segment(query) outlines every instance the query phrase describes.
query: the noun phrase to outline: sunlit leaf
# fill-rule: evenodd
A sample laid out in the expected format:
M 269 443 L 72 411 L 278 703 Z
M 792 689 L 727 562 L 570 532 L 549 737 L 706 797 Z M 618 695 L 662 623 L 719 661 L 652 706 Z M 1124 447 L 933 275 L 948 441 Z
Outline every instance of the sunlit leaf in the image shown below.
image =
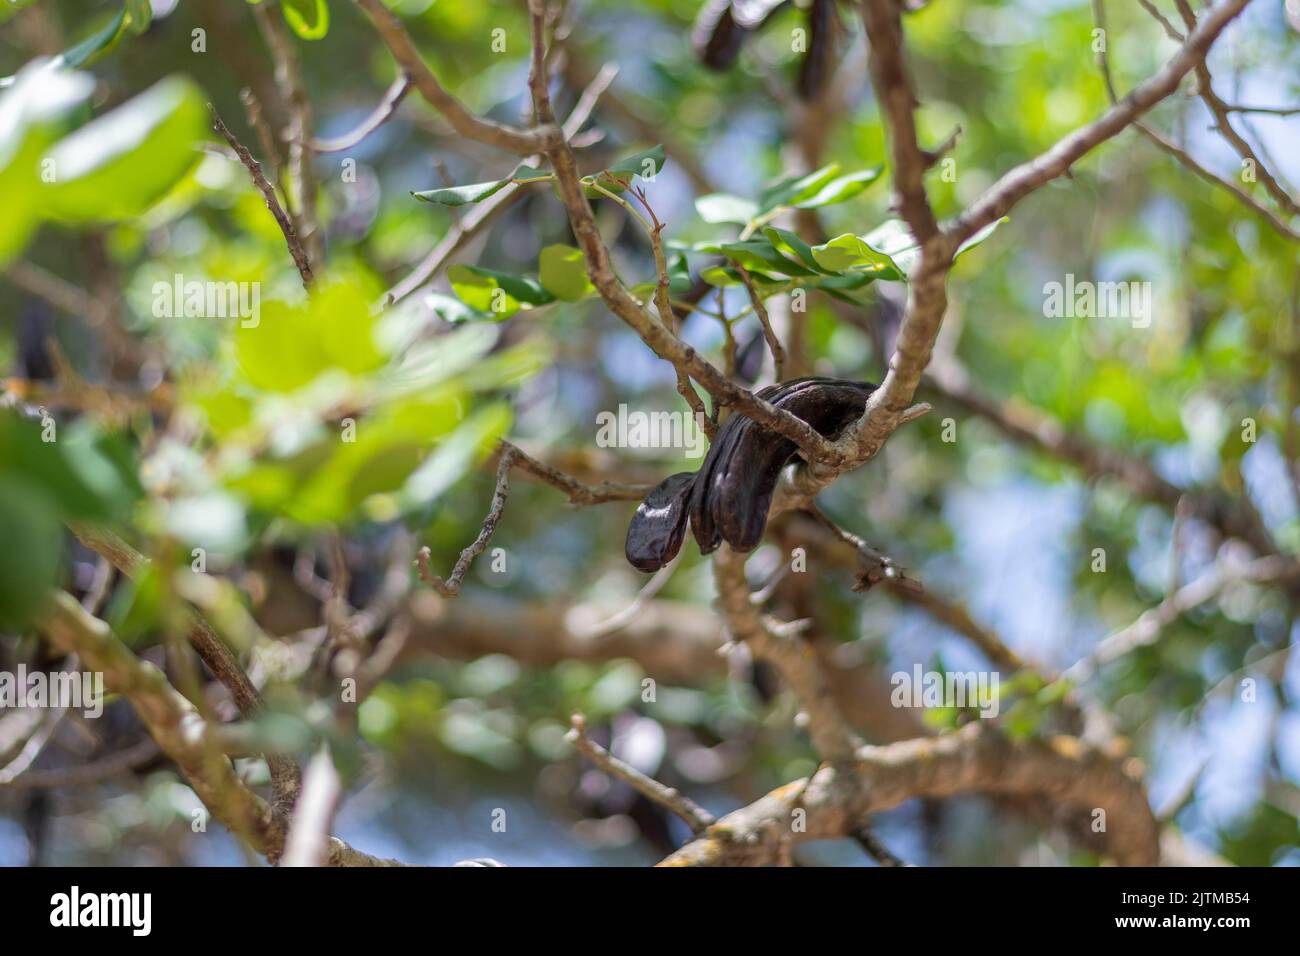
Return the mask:
M 869 273 L 884 278 L 900 278 L 903 274 L 888 255 L 875 249 L 861 238 L 851 234 L 844 234 L 815 247 L 811 251 L 817 263 L 824 269 L 835 273 L 858 272 Z
M 490 197 L 509 183 L 509 178 L 496 181 L 413 192 L 412 196 L 426 202 L 454 207 L 478 202 Z
M 744 225 L 758 214 L 758 205 L 751 200 L 727 194 L 716 193 L 699 197 L 695 202 L 695 208 L 702 220 L 708 223 L 732 223 Z
M 508 274 L 481 267 L 459 264 L 448 269 L 447 275 L 457 296 L 468 305 L 499 320 L 510 317 L 524 305 L 533 306 L 553 302 L 556 298 L 536 280 L 527 277 Z
M 90 96 L 95 85 L 89 75 L 61 70 L 47 62 L 28 65 L 16 75 L 8 89 L 0 90 L 0 195 L 5 198 L 0 204 L 0 267 L 23 249 L 45 210 L 43 201 L 44 185 L 40 178 L 40 160 L 48 147 L 57 137 L 64 116 Z
M 558 244 L 545 247 L 539 255 L 539 282 L 546 291 L 563 301 L 579 301 L 595 291 L 587 274 L 585 261 L 581 250 L 567 245 Z
M 192 81 L 176 76 L 167 78 L 121 106 L 95 120 L 58 142 L 48 154 L 55 179 L 47 191 L 47 207 L 53 216 L 74 223 L 115 221 L 140 216 L 179 182 L 201 157 L 197 148 L 207 135 L 203 95 Z
M 248 384 L 267 391 L 290 392 L 310 383 L 323 373 L 333 369 L 357 375 L 379 368 L 387 360 L 375 342 L 376 319 L 366 292 L 353 281 L 339 281 L 321 288 L 306 302 L 297 306 L 274 300 L 262 304 L 260 320 L 256 325 L 239 324 L 235 332 L 235 352 L 240 370 Z
M 868 246 L 877 252 L 890 257 L 904 277 L 910 274 L 920 257 L 920 249 L 906 223 L 898 219 L 887 221 L 862 238 Z M 1008 218 L 1004 217 L 984 227 L 960 245 L 954 255 L 954 260 L 987 239 Z
M 459 324 L 468 321 L 494 318 L 490 314 L 474 309 L 458 298 L 437 292 L 430 292 L 424 299 L 425 305 L 446 322 L 453 324 Z
M 425 461 L 406 481 L 401 494 L 401 505 L 404 510 L 427 504 L 438 497 L 488 454 L 509 427 L 511 418 L 509 406 L 503 403 L 494 403 L 472 416 Z

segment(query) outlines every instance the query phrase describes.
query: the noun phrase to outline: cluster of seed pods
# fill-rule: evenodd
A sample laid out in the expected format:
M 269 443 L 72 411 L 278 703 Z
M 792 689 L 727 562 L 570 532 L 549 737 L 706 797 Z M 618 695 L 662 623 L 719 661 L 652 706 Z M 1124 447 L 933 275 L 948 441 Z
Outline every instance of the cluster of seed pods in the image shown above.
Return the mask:
M 639 506 L 629 526 L 625 549 L 629 562 L 641 571 L 656 571 L 677 555 L 684 538 L 688 521 L 702 553 L 711 553 L 725 540 L 736 552 L 747 553 L 757 546 L 765 530 L 768 512 L 781 472 L 799 453 L 794 442 L 737 412 L 719 430 L 699 471 L 673 474 L 654 488 Z M 868 383 L 807 376 L 758 390 L 757 396 L 807 422 L 823 436 L 834 437 L 863 413 L 868 397 L 876 386 Z

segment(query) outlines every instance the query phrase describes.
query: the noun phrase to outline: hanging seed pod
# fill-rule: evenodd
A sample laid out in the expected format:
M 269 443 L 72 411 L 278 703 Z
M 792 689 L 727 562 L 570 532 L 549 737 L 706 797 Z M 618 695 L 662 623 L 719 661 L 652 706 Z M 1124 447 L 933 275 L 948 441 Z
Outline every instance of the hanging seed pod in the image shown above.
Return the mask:
M 690 516 L 693 531 L 703 554 L 711 553 L 724 540 L 742 554 L 753 549 L 762 538 L 771 501 L 782 470 L 798 455 L 796 443 L 739 414 L 728 420 L 711 449 L 693 489 Z M 824 436 L 833 436 L 861 415 L 874 385 L 821 378 L 797 379 L 759 392 L 760 397 L 804 420 Z
M 684 538 L 687 519 L 702 553 L 709 554 L 725 541 L 740 553 L 751 551 L 762 538 L 775 489 L 783 468 L 798 456 L 796 443 L 735 413 L 720 430 L 698 472 L 674 474 L 656 487 L 640 505 L 629 527 L 626 550 L 629 562 L 642 571 L 656 571 L 675 556 Z M 764 388 L 755 394 L 805 421 L 824 436 L 833 437 L 862 414 L 874 384 L 813 377 L 797 379 Z
M 691 471 L 670 476 L 653 489 L 641 503 L 629 525 L 625 546 L 625 556 L 633 566 L 644 571 L 656 571 L 677 555 L 685 536 L 687 521 L 687 501 L 695 476 Z

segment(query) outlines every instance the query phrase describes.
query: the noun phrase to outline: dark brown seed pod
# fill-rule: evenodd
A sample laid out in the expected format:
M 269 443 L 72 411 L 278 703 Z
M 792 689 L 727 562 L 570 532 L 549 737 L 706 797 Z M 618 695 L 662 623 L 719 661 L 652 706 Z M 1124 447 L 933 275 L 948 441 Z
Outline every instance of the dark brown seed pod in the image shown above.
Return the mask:
M 702 553 L 711 553 L 724 540 L 740 553 L 751 551 L 762 538 L 771 502 L 781 471 L 798 453 L 794 442 L 737 414 L 724 425 L 697 476 L 691 499 L 690 523 Z M 806 421 L 822 435 L 833 436 L 861 415 L 874 385 L 821 378 L 796 379 L 758 392 L 760 397 Z
M 691 471 L 671 475 L 652 490 L 639 506 L 629 526 L 625 546 L 626 557 L 633 566 L 643 571 L 655 571 L 667 564 L 678 552 L 684 539 L 687 521 L 687 501 L 695 476 Z
M 808 48 L 800 67 L 797 88 L 800 97 L 805 100 L 815 99 L 821 91 L 834 67 L 838 36 L 843 28 L 836 6 L 836 0 L 814 0 L 808 14 L 808 27 L 809 33 Z
M 631 564 L 643 571 L 655 571 L 676 555 L 684 538 L 687 518 L 702 553 L 712 553 L 724 540 L 739 552 L 750 552 L 762 539 L 773 494 L 783 468 L 797 456 L 797 446 L 790 440 L 759 425 L 740 414 L 734 414 L 720 430 L 698 472 L 674 474 L 654 489 L 640 506 L 629 527 L 626 554 Z M 812 377 L 797 379 L 764 388 L 755 394 L 809 423 L 821 434 L 832 438 L 862 414 L 874 384 Z
M 715 70 L 728 69 L 735 61 L 749 33 L 759 28 L 787 0 L 707 0 L 697 17 L 692 32 L 692 43 L 702 63 Z

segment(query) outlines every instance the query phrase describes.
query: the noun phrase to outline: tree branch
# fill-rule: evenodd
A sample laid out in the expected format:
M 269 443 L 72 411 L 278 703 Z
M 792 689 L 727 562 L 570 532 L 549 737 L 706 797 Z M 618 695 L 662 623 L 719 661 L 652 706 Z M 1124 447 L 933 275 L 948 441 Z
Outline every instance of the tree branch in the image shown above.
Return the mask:
M 665 807 L 685 821 L 692 831 L 697 835 L 715 822 L 715 818 L 700 806 L 683 794 L 662 784 L 614 756 L 587 736 L 585 720 L 581 714 L 573 714 L 571 720 L 571 728 L 566 735 L 566 740 L 606 772 L 626 782 L 648 799 Z
M 497 147 L 522 156 L 542 151 L 545 136 L 539 131 L 527 131 L 474 115 L 460 101 L 444 88 L 424 61 L 397 15 L 390 11 L 381 0 L 354 0 L 368 16 L 400 67 L 410 78 L 420 95 L 441 114 L 458 134 L 472 140 Z
M 986 723 L 978 722 L 947 735 L 858 750 L 854 764 L 824 765 L 813 777 L 786 784 L 753 803 L 720 819 L 699 838 L 667 857 L 660 866 L 760 866 L 778 863 L 787 843 L 842 837 L 854 833 L 868 816 L 919 796 L 940 798 L 976 792 L 1013 796 L 1041 796 L 1059 805 L 1106 812 L 1106 840 L 1110 856 L 1123 865 L 1153 866 L 1159 857 L 1158 825 L 1131 761 L 1119 762 L 1071 737 L 1059 737 L 1048 741 L 1011 739 Z M 797 810 L 802 810 L 800 827 L 793 826 Z
M 348 150 L 357 145 L 391 118 L 405 98 L 412 86 L 411 78 L 403 73 L 396 78 L 372 112 L 356 128 L 341 136 L 329 139 L 311 138 L 307 146 L 316 153 L 328 153 Z
M 159 747 L 177 765 L 198 797 L 217 819 L 272 861 L 282 855 L 286 833 L 284 819 L 245 784 L 221 749 L 220 737 L 186 698 L 175 690 L 157 668 L 137 658 L 110 630 L 104 622 L 90 615 L 72 596 L 60 591 L 54 593 L 44 611 L 41 627 L 58 649 L 77 654 L 86 668 L 103 673 L 106 687 L 126 697 Z M 393 861 L 376 859 L 332 837 L 328 858 L 329 865 L 400 865 Z
M 1072 164 L 1098 145 L 1115 136 L 1154 105 L 1174 92 L 1184 76 L 1197 67 L 1221 32 L 1249 4 L 1250 0 L 1224 0 L 1212 8 L 1188 35 L 1183 45 L 1158 72 L 1135 88 L 1098 119 L 1070 133 L 1041 155 L 1012 169 L 998 180 L 949 227 L 948 233 L 959 243 L 1004 216 L 1014 204 L 1039 187 L 1066 173 Z

